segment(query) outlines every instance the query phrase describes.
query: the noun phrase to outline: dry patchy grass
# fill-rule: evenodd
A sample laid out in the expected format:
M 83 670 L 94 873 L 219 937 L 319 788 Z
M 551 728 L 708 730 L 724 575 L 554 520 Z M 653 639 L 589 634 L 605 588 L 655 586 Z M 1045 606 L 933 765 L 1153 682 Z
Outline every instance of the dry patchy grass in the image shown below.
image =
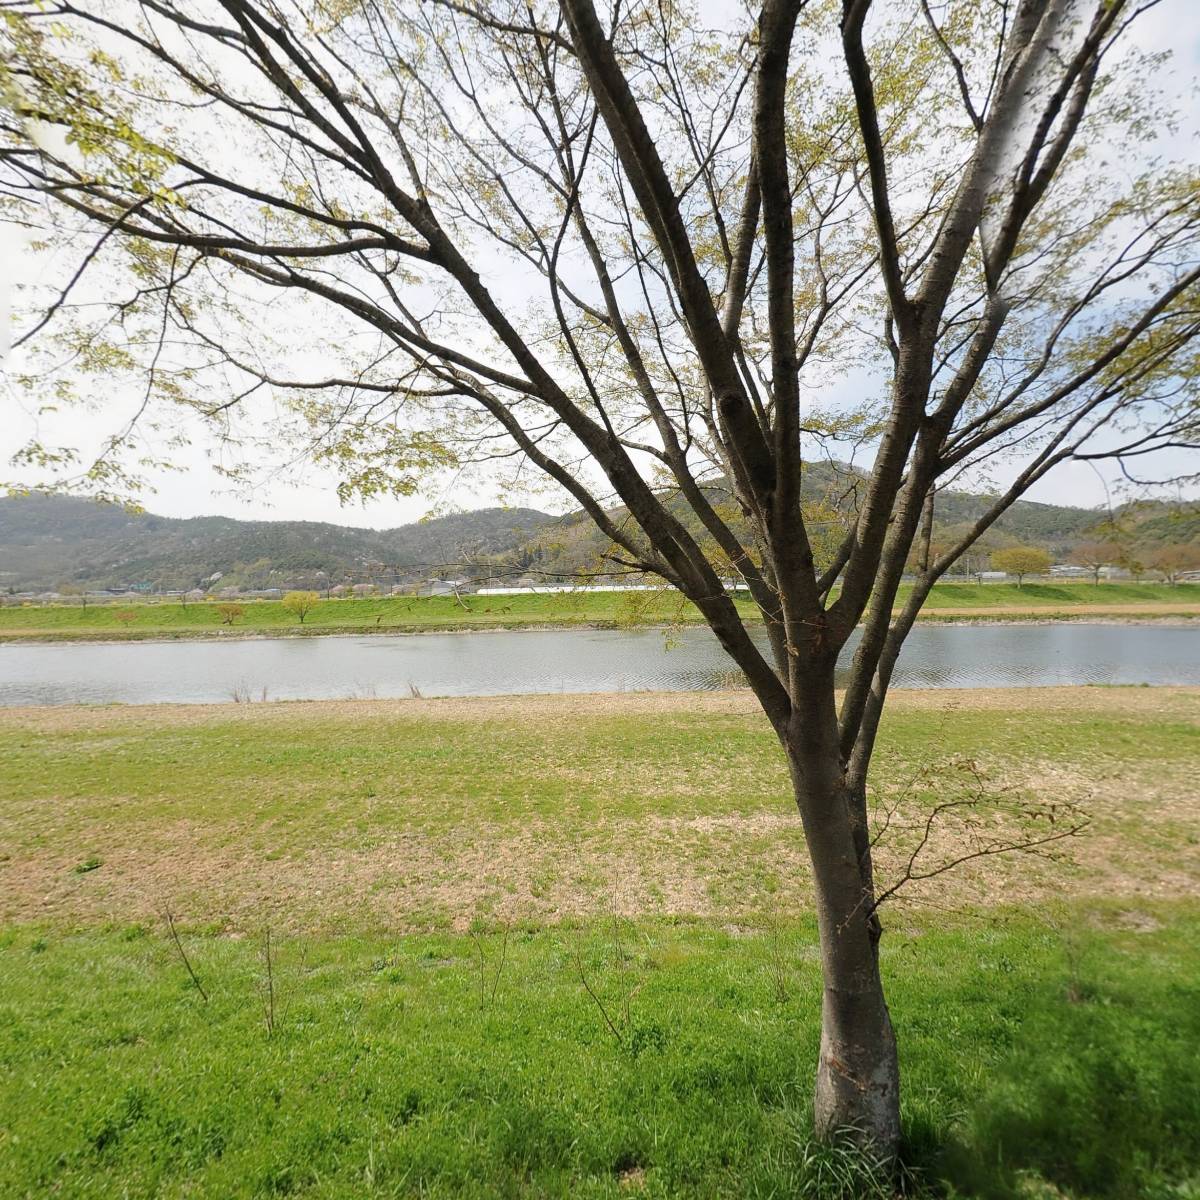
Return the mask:
M 286 703 L 261 705 L 14 709 L 0 715 L 0 921 L 81 925 L 150 921 L 168 904 L 188 920 L 239 931 L 267 924 L 290 929 L 462 928 L 474 920 L 545 923 L 604 914 L 718 917 L 731 923 L 760 924 L 806 903 L 809 885 L 804 847 L 776 747 L 750 695 L 731 693 Z M 1163 898 L 1200 895 L 1200 840 L 1195 781 L 1200 743 L 1200 689 L 1076 688 L 895 693 L 879 757 L 874 796 L 881 809 L 900 803 L 876 859 L 884 882 L 901 872 L 931 804 L 949 794 L 963 762 L 970 761 L 986 781 L 987 805 L 977 816 L 987 837 L 1011 834 L 1020 804 L 1053 801 L 1084 806 L 1093 819 L 1086 833 L 1068 843 L 1069 863 L 1027 855 L 989 857 L 907 889 L 901 901 L 918 906 L 976 906 L 1070 895 Z M 960 853 L 980 831 L 952 826 L 934 838 L 922 862 L 928 867 Z

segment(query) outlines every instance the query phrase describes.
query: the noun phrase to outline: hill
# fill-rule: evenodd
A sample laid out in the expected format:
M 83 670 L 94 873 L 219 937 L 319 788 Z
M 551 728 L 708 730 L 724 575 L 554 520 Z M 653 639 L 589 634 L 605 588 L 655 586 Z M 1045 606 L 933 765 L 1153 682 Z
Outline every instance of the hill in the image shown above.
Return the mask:
M 532 569 L 565 573 L 602 568 L 607 541 L 581 512 L 555 517 L 530 508 L 485 508 L 382 530 L 303 521 L 243 521 L 225 517 L 169 518 L 75 497 L 35 494 L 0 499 L 0 590 L 15 591 L 142 587 L 167 590 L 212 586 L 322 588 L 342 582 L 404 583 L 454 573 L 477 577 Z M 1027 543 L 1045 547 L 1056 560 L 1064 558 L 1075 544 L 1093 535 L 1109 514 L 1096 509 L 1018 501 L 978 546 L 982 555 L 1002 544 Z M 1119 522 L 1140 547 L 1200 541 L 1200 518 L 1194 505 L 1139 501 L 1118 511 Z M 989 497 L 961 492 L 944 492 L 936 499 L 935 533 L 944 542 L 983 513 Z M 831 497 L 844 514 L 852 502 L 846 499 L 862 479 L 850 469 L 816 464 L 806 470 L 805 488 L 810 498 Z M 718 483 L 708 488 L 709 497 L 736 529 L 741 523 L 736 507 Z M 703 533 L 694 515 L 677 496 L 666 502 L 698 537 Z M 841 520 L 828 522 L 829 538 L 838 536 Z M 617 522 L 628 519 L 622 509 L 614 509 Z
M 1018 500 L 976 545 L 984 559 L 991 549 L 1018 543 L 1042 546 L 1057 560 L 1065 558 L 1073 546 L 1090 536 L 1109 515 L 1105 510 Z M 806 466 L 803 491 L 808 501 L 827 501 L 831 507 L 830 522 L 815 521 L 812 533 L 819 558 L 823 540 L 830 549 L 839 541 L 846 517 L 853 510 L 855 492 L 865 485 L 865 477 L 846 466 L 817 463 Z M 597 566 L 607 547 L 606 540 L 583 514 L 575 514 L 545 528 L 537 538 L 539 566 L 548 571 L 568 571 Z M 992 502 L 991 496 L 949 491 L 938 494 L 935 510 L 936 541 L 949 542 L 983 515 Z M 729 493 L 719 481 L 704 488 L 710 502 L 741 537 L 744 533 L 741 517 Z M 676 495 L 666 501 L 676 517 L 702 542 L 708 537 L 690 508 Z M 629 518 L 623 508 L 611 510 L 618 523 Z M 1157 510 L 1160 521 L 1167 522 L 1166 510 L 1177 506 L 1166 505 Z
M 533 509 L 490 508 L 379 530 L 301 521 L 242 521 L 226 517 L 169 518 L 75 497 L 37 494 L 0 499 L 0 587 L 7 591 L 58 589 L 63 585 L 113 589 L 142 585 L 165 589 L 198 587 L 219 573 L 222 583 L 245 587 L 318 586 L 367 578 L 422 577 L 474 559 L 515 554 L 541 528 L 556 519 Z

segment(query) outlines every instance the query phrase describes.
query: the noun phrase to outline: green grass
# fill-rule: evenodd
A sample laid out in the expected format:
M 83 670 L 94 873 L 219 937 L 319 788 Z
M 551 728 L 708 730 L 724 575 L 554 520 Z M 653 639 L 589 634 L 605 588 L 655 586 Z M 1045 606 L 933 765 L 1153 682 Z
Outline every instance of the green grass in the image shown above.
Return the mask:
M 397 632 L 484 628 L 516 628 L 534 625 L 611 625 L 698 621 L 698 613 L 673 594 L 579 594 L 466 597 L 467 609 L 452 597 L 322 600 L 301 624 L 276 601 L 247 601 L 233 625 L 224 625 L 217 603 L 120 602 L 108 604 L 0 607 L 0 638 L 34 637 L 59 639 L 168 637 Z M 970 610 L 985 618 L 991 609 L 1019 609 L 1033 617 L 1072 617 L 1106 606 L 1145 605 L 1147 617 L 1193 612 L 1200 603 L 1200 584 L 1166 585 L 1121 583 L 1081 583 L 1008 585 L 951 583 L 936 586 L 924 609 L 934 618 L 942 610 Z M 745 616 L 754 617 L 753 607 L 744 596 L 737 601 Z M 941 620 L 969 614 L 943 612 Z
M 777 750 L 744 695 L 0 711 L 0 1197 L 804 1197 L 864 1200 L 879 1194 L 846 1156 L 814 1146 L 809 1113 L 820 991 L 801 846 Z M 1200 690 L 1106 688 L 897 697 L 884 728 L 876 786 L 887 796 L 933 760 L 947 767 L 907 795 L 918 817 L 967 757 L 1007 794 L 1087 801 L 1095 824 L 1070 863 L 997 859 L 886 914 L 882 960 L 902 1052 L 906 1181 L 911 1196 L 987 1200 L 1195 1200 L 1200 1193 L 1200 898 L 1194 779 L 1200 756 Z M 198 991 L 162 917 L 168 904 L 207 1000 Z M 885 838 L 878 859 L 885 878 L 898 866 Z M 263 940 L 269 928 L 272 945 L 270 1000 Z
M 15 930 L 0 943 L 0 1193 L 7 1197 L 360 1196 L 787 1197 L 819 1194 L 820 1161 L 809 1144 L 808 1091 L 816 1044 L 819 985 L 806 922 L 750 937 L 703 924 L 645 921 L 511 932 L 493 998 L 503 934 L 280 940 L 274 952 L 275 1028 L 266 1030 L 262 941 L 185 934 L 184 946 L 210 1000 L 202 1000 L 160 927 L 82 933 Z M 916 1194 L 988 1198 L 1036 1195 L 1182 1200 L 1200 1187 L 1200 1077 L 1192 1067 L 1200 1026 L 1200 908 L 1156 908 L 1163 927 L 1149 934 L 1123 931 L 1117 910 L 1056 911 L 1052 922 L 1006 914 L 981 922 L 920 922 L 884 941 L 884 961 L 902 1053 L 907 1164 Z M 619 1042 L 580 982 L 579 967 L 614 1019 Z M 1061 1190 L 1025 1191 L 1034 1178 Z
M 603 821 L 777 813 L 787 790 L 786 771 L 772 733 L 750 700 L 684 696 L 656 703 L 634 696 L 573 702 L 544 697 L 419 702 L 292 702 L 248 706 L 190 706 L 184 709 L 91 709 L 14 718 L 0 711 L 0 797 L 10 839 L 69 835 L 95 824 L 110 832 L 114 842 L 171 822 L 185 812 L 210 830 L 226 825 L 243 837 L 259 826 L 277 826 L 288 850 L 305 850 L 341 837 L 356 845 L 367 821 L 375 834 L 447 831 L 459 835 L 472 824 L 519 831 L 542 819 L 577 837 Z M 1089 775 L 1088 785 L 1118 774 L 1150 780 L 1200 764 L 1200 695 L 1189 689 L 1082 689 L 1070 706 L 1055 703 L 1065 690 L 1013 690 L 977 707 L 960 694 L 940 709 L 898 695 L 889 711 L 877 757 L 880 772 L 895 775 L 929 757 L 932 733 L 939 758 L 973 755 L 999 772 L 1044 763 Z
M 952 608 L 988 609 L 997 607 L 1081 609 L 1100 606 L 1118 606 L 1148 604 L 1185 606 L 1200 603 L 1200 583 L 1186 583 L 1173 586 L 1151 583 L 1105 582 L 1098 585 L 1088 582 L 1043 583 L 1028 582 L 1021 586 L 1007 583 L 944 583 L 935 585 L 924 606 L 924 611 Z M 904 587 L 900 595 L 901 601 L 908 592 Z

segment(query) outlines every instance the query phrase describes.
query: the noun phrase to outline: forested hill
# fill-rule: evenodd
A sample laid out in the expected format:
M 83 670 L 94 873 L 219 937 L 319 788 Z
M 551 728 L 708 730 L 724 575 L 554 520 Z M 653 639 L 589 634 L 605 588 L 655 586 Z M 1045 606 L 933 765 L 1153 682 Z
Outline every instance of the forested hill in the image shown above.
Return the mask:
M 1110 514 L 1094 509 L 1018 500 L 977 544 L 977 551 L 983 555 L 1000 546 L 1023 543 L 1044 547 L 1056 561 L 1066 558 L 1073 546 L 1096 535 L 1097 528 Z M 539 537 L 539 567 L 549 571 L 568 571 L 583 565 L 597 567 L 608 545 L 605 539 L 583 514 L 575 514 L 547 527 Z M 935 509 L 935 532 L 941 542 L 952 543 L 992 506 L 988 496 L 946 491 L 938 493 Z M 824 497 L 840 498 L 839 508 L 844 510 L 846 500 L 856 484 L 865 485 L 865 478 L 849 467 L 815 463 L 806 467 L 803 491 L 807 500 L 816 504 Z M 742 537 L 746 535 L 740 517 L 727 491 L 716 485 L 705 488 L 708 499 Z M 708 540 L 698 520 L 679 496 L 666 500 L 676 516 L 701 542 Z M 824 528 L 819 520 L 813 525 L 818 537 L 824 529 L 840 541 L 836 520 Z M 618 525 L 626 518 L 624 509 L 617 509 L 611 514 Z
M 76 497 L 36 495 L 0 498 L 0 588 L 19 590 L 59 589 L 63 584 L 106 588 L 148 584 L 165 589 L 201 587 L 219 572 L 224 582 L 244 587 L 316 586 L 328 579 L 335 583 L 393 572 L 415 575 L 442 574 L 453 563 L 513 554 L 554 518 L 530 508 L 491 508 L 380 530 L 301 521 L 242 521 L 225 517 L 167 518 Z
M 480 576 L 502 571 L 509 575 L 532 565 L 542 571 L 570 571 L 598 566 L 607 542 L 582 514 L 556 517 L 528 508 L 488 508 L 381 530 L 300 521 L 242 521 L 224 517 L 168 518 L 74 497 L 35 495 L 0 499 L 0 590 L 60 590 L 64 587 L 119 588 L 145 584 L 163 590 L 212 586 L 267 587 L 322 587 L 331 583 L 409 581 L 455 573 Z M 1088 538 L 1107 514 L 1097 510 L 1024 501 L 1016 503 L 982 542 L 980 551 L 1015 542 L 1043 545 L 1056 559 L 1065 559 L 1073 545 Z M 1148 503 L 1123 508 L 1122 523 L 1136 527 L 1138 543 L 1157 544 L 1200 541 L 1200 519 L 1194 506 Z M 947 538 L 973 521 L 986 509 L 987 497 L 948 492 L 938 495 L 935 526 Z M 695 520 L 679 502 L 668 500 L 687 524 Z M 833 490 L 834 481 L 814 477 L 813 488 Z

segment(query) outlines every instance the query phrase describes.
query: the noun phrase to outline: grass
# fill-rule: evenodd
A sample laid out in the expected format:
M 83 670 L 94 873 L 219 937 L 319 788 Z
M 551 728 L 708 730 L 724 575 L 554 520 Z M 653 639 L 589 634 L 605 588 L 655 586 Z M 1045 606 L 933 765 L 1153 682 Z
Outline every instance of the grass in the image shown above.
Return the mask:
M 204 1003 L 160 928 L 10 933 L 0 944 L 0 1046 L 6 1082 L 0 1102 L 0 1194 L 7 1196 L 296 1196 L 865 1197 L 831 1188 L 848 1166 L 814 1150 L 809 1134 L 808 1097 L 819 991 L 808 923 L 789 924 L 782 938 L 789 990 L 781 994 L 771 962 L 780 938 L 646 919 L 614 929 L 602 921 L 576 929 L 520 929 L 511 934 L 494 998 L 502 934 L 481 934 L 488 985 L 480 1000 L 477 945 L 466 935 L 281 940 L 271 966 L 277 1007 L 271 1034 L 264 1020 L 262 940 L 189 934 L 183 942 L 210 999 Z M 1200 1187 L 1200 1079 L 1190 1067 L 1200 1026 L 1200 909 L 1175 905 L 1154 909 L 1163 928 L 1146 934 L 1122 929 L 1117 909 L 1055 910 L 1052 921 L 1001 913 L 975 923 L 917 921 L 884 941 L 884 960 L 902 1052 L 906 1161 L 918 1195 L 1000 1198 L 1041 1195 L 1183 1200 Z M 619 1043 L 578 981 L 577 959 L 596 994 L 616 1013 L 635 990 Z
M 0 1196 L 272 1196 L 869 1197 L 879 1192 L 856 1158 L 811 1141 L 808 1110 L 820 991 L 799 837 L 768 735 L 742 695 L 0 711 Z M 1200 1194 L 1200 1078 L 1191 1065 L 1200 1031 L 1200 855 L 1193 780 L 1200 757 L 1200 690 L 1103 689 L 898 695 L 882 745 L 877 794 L 901 799 L 900 828 L 947 788 L 956 761 L 969 754 L 1007 796 L 1051 794 L 1089 804 L 1094 824 L 1067 864 L 1001 859 L 911 898 L 888 916 L 882 957 L 902 1052 L 909 1194 L 989 1200 L 1192 1200 Z M 207 1002 L 198 991 L 162 917 L 168 904 Z M 928 780 L 905 789 L 934 752 Z
M 808 871 L 781 756 L 748 694 L 291 703 L 178 707 L 12 710 L 0 713 L 0 817 L 8 859 L 0 876 L 0 920 L 57 915 L 70 922 L 96 909 L 126 922 L 154 919 L 164 903 L 238 929 L 271 921 L 321 931 L 444 929 L 471 919 L 549 922 L 607 911 L 758 921 L 808 905 Z M 1070 887 L 1082 895 L 1125 891 L 1140 878 L 1200 876 L 1193 779 L 1200 756 L 1200 693 L 1193 689 L 1099 688 L 896 694 L 878 756 L 875 802 L 906 801 L 877 852 L 883 873 L 899 871 L 929 802 L 949 798 L 969 760 L 983 773 L 997 802 L 980 815 L 1000 827 L 1025 803 L 1049 798 L 1085 806 L 1094 821 L 1071 867 L 1034 859 L 1000 859 L 929 882 L 923 895 L 930 903 L 975 903 L 998 885 L 1031 902 Z M 959 845 L 953 829 L 929 853 L 946 857 Z M 103 864 L 79 877 L 73 869 L 94 859 Z
M 430 631 L 454 629 L 517 628 L 534 625 L 599 626 L 698 621 L 698 613 L 672 593 L 581 593 L 577 594 L 466 597 L 467 609 L 453 597 L 398 597 L 320 601 L 302 624 L 277 601 L 248 601 L 232 625 L 224 624 L 216 602 L 182 604 L 161 602 L 0 607 L 0 638 L 114 639 Z M 1074 583 L 1024 585 L 951 583 L 936 586 L 925 605 L 925 618 L 948 620 L 1003 618 L 1065 619 L 1107 615 L 1125 618 L 1200 615 L 1200 584 L 1162 585 L 1111 582 L 1100 584 Z M 753 617 L 753 605 L 743 596 L 737 601 L 745 616 Z

